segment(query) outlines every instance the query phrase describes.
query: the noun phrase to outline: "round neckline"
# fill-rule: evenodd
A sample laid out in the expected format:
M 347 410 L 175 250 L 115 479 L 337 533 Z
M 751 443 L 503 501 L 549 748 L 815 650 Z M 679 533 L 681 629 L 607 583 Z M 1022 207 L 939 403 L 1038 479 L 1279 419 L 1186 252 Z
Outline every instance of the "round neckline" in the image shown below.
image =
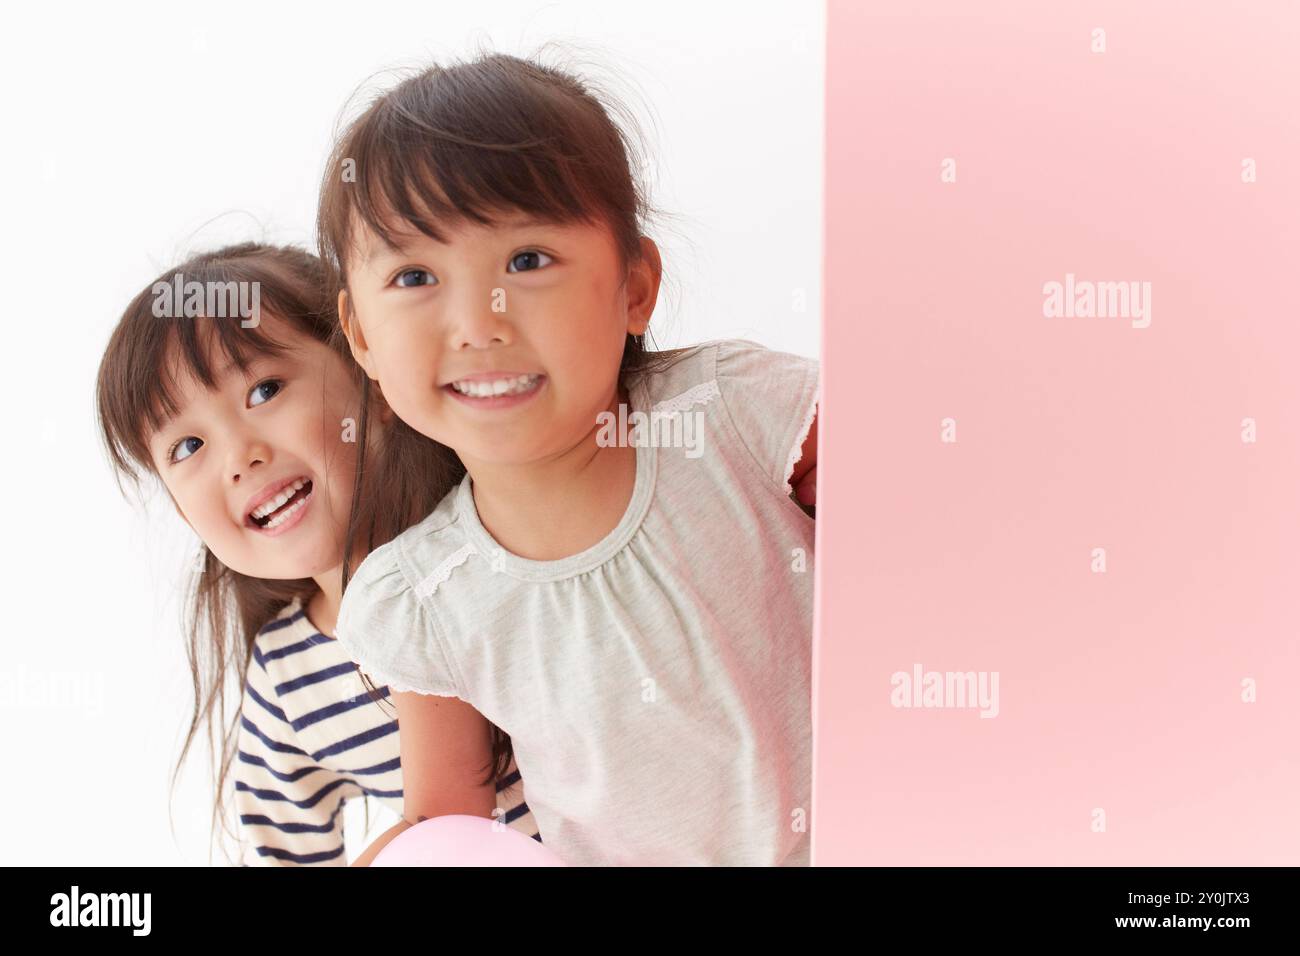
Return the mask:
M 472 547 L 488 561 L 492 569 L 520 579 L 534 581 L 552 581 L 583 574 L 603 564 L 624 548 L 639 529 L 651 502 L 657 469 L 656 448 L 644 442 L 634 445 L 636 457 L 635 483 L 630 500 L 618 524 L 601 540 L 579 553 L 554 560 L 529 559 L 512 553 L 499 544 L 482 524 L 474 502 L 470 475 L 466 473 L 457 489 L 456 510 Z M 649 411 L 643 376 L 637 376 L 629 388 L 629 414 L 634 411 Z
M 314 624 L 308 612 L 307 603 L 303 600 L 301 595 L 295 595 L 291 600 L 290 605 L 283 615 L 283 619 L 290 620 L 299 612 L 301 612 L 301 619 L 314 636 L 321 637 L 328 641 L 337 640 L 334 636 L 326 634 Z

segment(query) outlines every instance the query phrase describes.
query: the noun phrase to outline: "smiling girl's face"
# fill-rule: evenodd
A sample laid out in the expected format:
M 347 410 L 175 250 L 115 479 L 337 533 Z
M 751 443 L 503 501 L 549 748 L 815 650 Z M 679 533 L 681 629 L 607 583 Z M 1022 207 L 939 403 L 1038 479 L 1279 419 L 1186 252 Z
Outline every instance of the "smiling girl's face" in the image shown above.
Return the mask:
M 232 365 L 219 369 L 215 387 L 209 390 L 185 369 L 176 373 L 181 412 L 150 438 L 150 453 L 155 467 L 181 515 L 222 563 L 245 576 L 284 580 L 311 577 L 331 570 L 341 563 L 356 464 L 356 443 L 344 440 L 345 419 L 359 420 L 359 403 L 355 385 L 343 358 L 323 343 L 294 329 L 290 324 L 263 310 L 262 323 L 269 336 L 291 347 L 280 355 L 255 354 L 246 373 Z
M 446 245 L 411 228 L 399 233 L 399 248 L 389 248 L 368 229 L 357 230 L 357 247 L 348 269 L 348 289 L 339 296 L 340 313 L 355 357 L 371 377 L 379 381 L 390 408 L 414 429 L 455 450 L 472 472 L 475 462 L 522 463 L 569 451 L 597 427 L 597 415 L 616 401 L 618 374 L 627 334 L 644 335 L 658 289 L 658 253 L 650 239 L 642 239 L 643 260 L 634 266 L 625 286 L 615 241 L 607 228 L 583 223 L 556 225 L 513 214 L 494 227 L 470 222 L 448 231 Z

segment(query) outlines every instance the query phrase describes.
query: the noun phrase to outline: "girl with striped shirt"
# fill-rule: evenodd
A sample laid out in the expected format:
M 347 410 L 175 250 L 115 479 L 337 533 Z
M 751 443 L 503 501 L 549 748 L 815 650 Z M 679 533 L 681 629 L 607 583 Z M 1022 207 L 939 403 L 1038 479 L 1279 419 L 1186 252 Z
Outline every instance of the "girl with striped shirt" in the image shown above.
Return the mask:
M 455 467 L 454 460 L 394 417 L 378 391 L 362 392 L 362 371 L 350 360 L 319 259 L 299 249 L 247 243 L 199 255 L 165 273 L 136 296 L 113 331 L 99 369 L 96 404 L 105 444 L 119 481 L 158 478 L 178 512 L 203 542 L 188 598 L 188 654 L 195 697 L 177 773 L 205 721 L 210 740 L 220 726 L 222 747 L 214 752 L 214 821 L 229 835 L 224 786 L 232 771 L 243 865 L 346 865 L 342 809 L 349 798 L 372 798 L 401 816 L 403 808 L 401 737 L 387 687 L 367 688 L 333 631 L 346 578 L 366 554 L 418 521 L 436 504 L 428 492 L 443 482 L 415 482 L 411 475 Z M 496 793 L 494 818 L 540 841 L 507 736 L 491 725 L 481 747 L 492 756 L 479 771 Z M 256 317 L 193 317 L 171 306 L 171 288 L 232 288 L 259 305 Z M 230 676 L 243 681 L 241 710 L 227 720 L 224 685 Z M 355 554 L 345 554 L 344 540 L 358 541 Z

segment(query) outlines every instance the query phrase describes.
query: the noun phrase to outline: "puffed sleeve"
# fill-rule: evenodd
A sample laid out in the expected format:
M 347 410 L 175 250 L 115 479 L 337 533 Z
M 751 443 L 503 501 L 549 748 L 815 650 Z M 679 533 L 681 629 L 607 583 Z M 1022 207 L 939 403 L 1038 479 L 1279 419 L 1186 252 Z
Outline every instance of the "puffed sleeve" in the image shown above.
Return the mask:
M 433 619 L 409 580 L 395 539 L 367 556 L 348 583 L 342 598 L 334 635 L 358 667 L 378 686 L 386 685 L 394 692 L 412 691 L 430 695 L 460 697 L 459 683 Z
M 742 441 L 763 472 L 785 493 L 791 493 L 790 478 L 816 413 L 820 395 L 820 364 L 818 360 L 800 355 L 772 350 L 751 340 L 730 339 L 719 341 L 716 356 L 716 377 L 724 405 Z

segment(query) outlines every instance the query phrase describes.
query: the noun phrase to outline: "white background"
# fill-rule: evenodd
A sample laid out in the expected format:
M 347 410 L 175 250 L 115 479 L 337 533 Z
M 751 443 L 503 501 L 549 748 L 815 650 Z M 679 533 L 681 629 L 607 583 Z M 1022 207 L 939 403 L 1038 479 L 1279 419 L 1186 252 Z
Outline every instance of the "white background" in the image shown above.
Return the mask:
M 212 795 L 204 747 L 189 759 L 170 802 L 168 782 L 188 721 L 190 691 L 178 600 L 197 541 L 169 507 L 123 499 L 113 481 L 94 418 L 93 384 L 102 350 L 127 301 L 164 269 L 196 251 L 247 238 L 312 246 L 316 190 L 335 126 L 354 91 L 392 86 L 390 70 L 491 49 L 526 56 L 555 41 L 630 101 L 652 148 L 653 202 L 674 216 L 669 232 L 656 232 L 669 280 L 650 327 L 661 349 L 731 335 L 817 358 L 820 351 L 823 49 L 821 2 L 527 2 L 415 2 L 284 5 L 265 3 L 14 6 L 0 38 L 4 303 L 4 548 L 0 551 L 5 653 L 0 663 L 0 731 L 3 735 L 0 864 L 65 865 L 208 864 Z M 360 800 L 346 808 L 349 859 L 363 846 Z M 372 835 L 390 819 L 374 804 Z

